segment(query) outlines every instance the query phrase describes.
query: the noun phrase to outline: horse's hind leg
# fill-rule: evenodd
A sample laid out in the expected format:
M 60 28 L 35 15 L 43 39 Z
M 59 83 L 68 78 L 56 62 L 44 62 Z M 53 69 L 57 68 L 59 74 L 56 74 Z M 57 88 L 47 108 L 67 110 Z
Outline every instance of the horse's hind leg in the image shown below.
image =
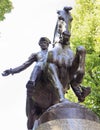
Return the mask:
M 73 74 L 71 78 L 72 78 L 71 81 L 71 86 L 73 90 L 78 98 L 79 101 L 82 102 L 84 101 L 86 96 L 90 93 L 90 89 L 88 86 L 87 88 L 83 87 L 80 85 L 82 82 L 85 72 L 85 57 L 86 51 L 84 47 L 80 46 L 77 48 L 77 50 L 76 55 L 72 65 L 72 70 L 71 70 Z
M 32 130 L 36 130 L 38 126 L 38 120 L 35 120 L 34 125 Z

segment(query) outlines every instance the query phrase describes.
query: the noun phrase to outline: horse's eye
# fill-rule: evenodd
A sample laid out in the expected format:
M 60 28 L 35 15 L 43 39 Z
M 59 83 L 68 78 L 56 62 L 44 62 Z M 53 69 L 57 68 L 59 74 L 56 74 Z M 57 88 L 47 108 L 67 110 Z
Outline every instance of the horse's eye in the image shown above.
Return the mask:
M 64 18 L 61 16 L 58 17 L 59 20 L 63 20 L 64 22 Z

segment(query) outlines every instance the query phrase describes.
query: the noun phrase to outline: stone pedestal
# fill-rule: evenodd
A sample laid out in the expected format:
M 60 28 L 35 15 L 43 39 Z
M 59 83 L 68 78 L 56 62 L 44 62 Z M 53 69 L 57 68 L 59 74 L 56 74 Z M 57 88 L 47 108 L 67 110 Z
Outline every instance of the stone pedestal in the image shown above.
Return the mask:
M 70 102 L 67 100 L 64 101 L 64 102 L 56 104 L 51 107 L 45 112 L 42 115 L 39 119 L 38 121 L 38 125 L 37 128 L 33 128 L 33 130 L 100 130 L 100 123 L 99 123 L 100 121 L 98 117 L 91 111 L 83 106 L 82 106 L 77 103 Z

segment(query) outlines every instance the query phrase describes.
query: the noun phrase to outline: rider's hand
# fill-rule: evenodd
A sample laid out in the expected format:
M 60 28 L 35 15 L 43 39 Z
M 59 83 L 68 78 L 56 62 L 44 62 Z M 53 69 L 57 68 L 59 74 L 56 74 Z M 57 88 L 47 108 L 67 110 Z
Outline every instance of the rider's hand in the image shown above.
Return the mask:
M 11 69 L 7 69 L 9 70 L 5 70 L 2 74 L 2 76 L 9 76 L 7 75 L 11 74 Z

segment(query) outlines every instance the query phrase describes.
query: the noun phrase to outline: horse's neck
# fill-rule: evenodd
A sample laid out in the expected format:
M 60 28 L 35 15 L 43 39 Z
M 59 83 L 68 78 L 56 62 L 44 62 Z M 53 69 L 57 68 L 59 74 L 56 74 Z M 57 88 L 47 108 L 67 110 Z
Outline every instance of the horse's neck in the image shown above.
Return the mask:
M 70 45 L 69 44 L 65 44 L 57 43 L 56 46 L 59 50 L 63 50 L 61 51 L 62 53 L 65 49 L 65 51 L 69 49 L 70 49 Z

